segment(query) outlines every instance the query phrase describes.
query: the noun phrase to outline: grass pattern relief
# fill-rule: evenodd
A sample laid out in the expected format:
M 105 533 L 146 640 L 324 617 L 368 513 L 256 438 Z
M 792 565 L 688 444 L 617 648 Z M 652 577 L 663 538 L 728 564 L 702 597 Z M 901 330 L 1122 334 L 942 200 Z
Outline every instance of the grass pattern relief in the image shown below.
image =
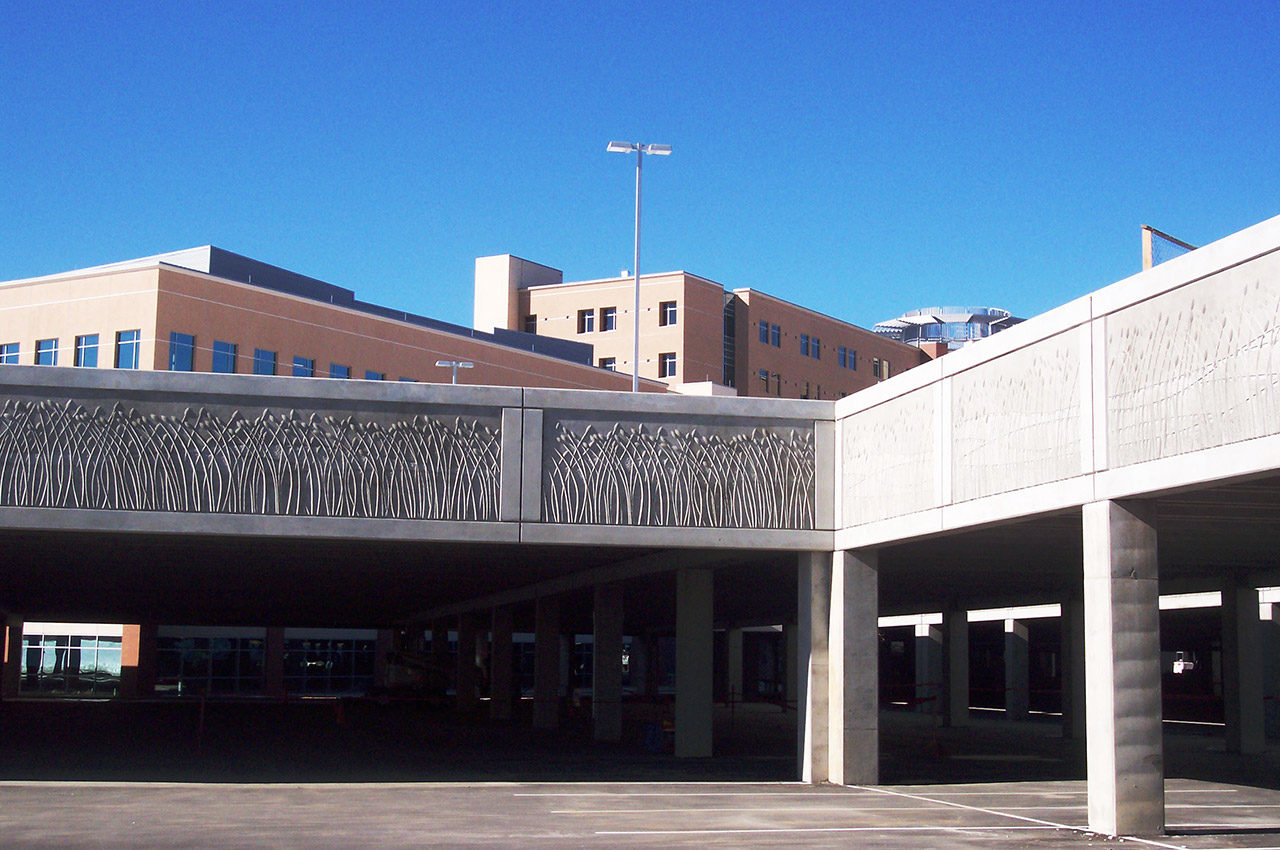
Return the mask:
M 546 522 L 561 523 L 811 530 L 814 526 L 815 452 L 813 431 L 758 427 L 727 435 L 697 430 L 639 424 L 615 424 L 603 431 L 589 425 L 574 431 L 557 421 L 549 450 L 543 485 L 543 517 Z
M 9 400 L 0 409 L 0 506 L 363 518 L 497 520 L 498 509 L 500 441 L 497 429 L 460 418 L 450 421 L 419 416 L 389 424 L 290 411 L 282 414 L 267 409 L 250 418 L 236 411 L 223 418 L 203 408 L 176 416 L 142 412 L 116 404 L 109 411 L 72 402 Z

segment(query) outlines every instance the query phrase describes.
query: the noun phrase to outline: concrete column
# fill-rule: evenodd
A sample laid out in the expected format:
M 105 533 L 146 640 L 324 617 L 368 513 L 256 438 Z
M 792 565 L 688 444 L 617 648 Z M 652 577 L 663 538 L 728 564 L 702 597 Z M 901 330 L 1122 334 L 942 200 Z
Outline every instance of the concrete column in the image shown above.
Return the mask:
M 783 625 L 784 665 L 784 674 L 785 678 L 784 695 L 785 700 L 788 705 L 799 705 L 799 699 L 803 667 L 799 663 L 799 626 L 795 623 L 788 623 Z
M 677 757 L 710 757 L 713 749 L 713 574 L 709 568 L 683 568 L 677 571 L 676 628 L 675 753 Z
M 799 672 L 798 701 L 798 757 L 801 781 L 811 783 L 827 782 L 830 778 L 829 759 L 830 735 L 829 718 L 830 682 L 829 675 L 829 636 L 832 586 L 832 554 L 824 552 L 811 552 L 801 555 L 798 573 L 798 622 L 796 667 Z
M 3 671 L 0 675 L 0 698 L 13 699 L 18 696 L 21 682 L 21 670 L 23 651 L 23 631 L 24 621 L 20 616 L 7 615 L 4 621 Z
M 945 663 L 944 667 L 943 708 L 943 724 L 950 727 L 966 727 L 969 723 L 969 644 L 967 611 L 953 605 L 943 612 L 943 628 Z
M 395 643 L 393 630 L 387 629 L 377 629 L 375 639 L 375 660 L 373 684 L 377 688 L 385 688 L 388 681 L 389 655 L 393 652 Z
M 1073 596 L 1062 603 L 1060 627 L 1061 638 L 1062 680 L 1061 704 L 1063 715 L 1063 738 L 1083 743 L 1086 738 L 1085 626 L 1083 597 Z
M 557 729 L 559 720 L 560 663 L 559 604 L 558 599 L 553 597 L 543 597 L 536 600 L 535 619 L 535 661 L 533 727 L 545 729 Z
M 1100 501 L 1083 505 L 1083 557 L 1087 706 L 1088 820 L 1090 829 L 1106 834 L 1140 835 L 1162 832 L 1164 821 L 1157 546 L 1153 503 L 1140 501 Z
M 741 628 L 731 628 L 726 631 L 726 684 L 728 691 L 727 700 L 734 702 L 742 701 L 744 694 L 744 672 L 743 667 L 744 659 L 743 655 L 744 633 Z
M 122 631 L 120 696 L 127 699 L 146 698 L 154 695 L 156 674 L 158 631 L 157 625 L 153 623 L 147 624 L 125 624 Z
M 594 590 L 593 621 L 593 633 L 592 706 L 594 739 L 602 741 L 620 741 L 622 730 L 621 700 L 622 696 L 623 610 L 621 587 L 615 584 L 596 586 Z
M 1222 589 L 1222 635 L 1223 689 L 1225 721 L 1225 743 L 1228 751 L 1249 754 L 1265 750 L 1264 704 L 1263 682 L 1264 670 L 1259 619 L 1259 596 L 1256 588 L 1229 582 Z
M 265 632 L 264 649 L 264 696 L 276 699 L 285 699 L 287 695 L 285 680 L 285 631 L 283 627 L 268 627 Z
M 942 715 L 944 707 L 943 684 L 945 678 L 943 649 L 944 643 L 943 629 L 939 626 L 922 623 L 915 626 L 915 712 Z
M 1030 668 L 1029 639 L 1028 626 L 1024 623 L 1013 619 L 1005 619 L 1004 625 L 1005 712 L 1006 721 L 1025 721 L 1029 713 Z
M 648 683 L 651 675 L 649 669 L 649 652 L 648 645 L 649 637 L 645 634 L 637 634 L 632 636 L 630 648 L 630 684 L 636 693 L 648 694 Z
M 490 717 L 495 720 L 511 720 L 513 715 L 514 691 L 514 648 L 513 637 L 514 625 L 512 608 L 504 606 L 493 608 L 491 624 L 490 687 Z
M 475 614 L 464 614 L 459 619 L 457 649 L 456 691 L 458 711 L 462 713 L 473 713 L 479 709 L 479 696 L 478 692 L 479 676 L 476 660 L 477 653 L 478 625 Z
M 449 669 L 449 620 L 440 619 L 431 621 L 431 684 L 442 700 L 454 677 Z
M 1280 607 L 1273 603 L 1259 605 L 1260 611 L 1260 643 L 1265 661 L 1264 678 L 1264 721 L 1266 737 L 1273 738 L 1280 737 Z
M 878 622 L 878 554 L 875 550 L 835 551 L 832 567 L 829 642 L 829 780 L 837 784 L 876 784 L 878 780 L 879 643 Z

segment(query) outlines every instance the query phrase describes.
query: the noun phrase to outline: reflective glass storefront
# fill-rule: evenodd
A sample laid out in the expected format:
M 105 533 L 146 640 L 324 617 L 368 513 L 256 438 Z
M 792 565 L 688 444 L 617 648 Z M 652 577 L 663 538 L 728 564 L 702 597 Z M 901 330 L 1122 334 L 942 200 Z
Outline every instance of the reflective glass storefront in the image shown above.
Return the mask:
M 285 689 L 290 694 L 358 695 L 367 692 L 373 681 L 376 650 L 375 638 L 362 639 L 351 637 L 287 637 L 285 643 Z
M 156 694 L 161 695 L 185 696 L 222 695 L 257 695 L 263 693 L 265 681 L 265 640 L 263 636 L 206 635 L 192 634 L 184 635 L 163 634 L 157 639 L 156 680 Z
M 23 693 L 68 696 L 115 696 L 119 691 L 121 672 L 121 635 L 118 629 L 89 629 L 79 632 L 65 624 L 29 623 L 24 631 L 21 681 L 20 688 Z

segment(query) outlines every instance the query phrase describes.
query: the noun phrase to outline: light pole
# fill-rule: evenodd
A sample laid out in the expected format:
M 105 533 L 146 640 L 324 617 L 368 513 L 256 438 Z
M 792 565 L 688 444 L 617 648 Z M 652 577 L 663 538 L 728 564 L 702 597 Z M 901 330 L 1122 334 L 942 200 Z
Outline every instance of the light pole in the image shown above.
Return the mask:
M 456 385 L 457 381 L 458 368 L 469 369 L 474 367 L 474 363 L 468 361 L 446 360 L 437 360 L 435 364 L 438 367 L 452 368 L 452 378 L 451 383 Z
M 632 392 L 638 392 L 640 316 L 640 268 L 641 178 L 643 154 L 670 155 L 672 148 L 668 145 L 610 141 L 606 151 L 626 153 L 634 152 L 636 157 L 635 223 L 634 244 L 634 322 Z

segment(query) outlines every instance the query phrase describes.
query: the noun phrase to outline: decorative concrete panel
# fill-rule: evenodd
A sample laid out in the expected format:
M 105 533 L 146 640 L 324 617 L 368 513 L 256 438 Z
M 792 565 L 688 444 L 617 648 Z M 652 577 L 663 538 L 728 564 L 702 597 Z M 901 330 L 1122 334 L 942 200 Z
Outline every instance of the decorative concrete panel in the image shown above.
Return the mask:
M 544 430 L 542 517 L 548 523 L 812 530 L 815 522 L 815 438 L 812 422 L 731 424 L 709 418 L 670 421 L 550 418 Z
M 1107 317 L 1107 397 L 1109 465 L 1114 468 L 1280 433 L 1280 255 L 1273 253 L 1119 311 Z
M 847 527 L 911 513 L 933 507 L 936 480 L 934 387 L 929 386 L 852 415 L 844 420 L 841 476 L 843 525 Z
M 1080 427 L 1081 369 L 1079 336 L 1064 332 L 952 377 L 952 501 L 963 501 L 1081 475 Z
M 331 414 L 263 409 L 136 407 L 118 403 L 109 408 L 65 400 L 9 398 L 0 406 L 0 506 L 368 518 L 494 520 L 498 519 L 500 442 L 497 418 Z

